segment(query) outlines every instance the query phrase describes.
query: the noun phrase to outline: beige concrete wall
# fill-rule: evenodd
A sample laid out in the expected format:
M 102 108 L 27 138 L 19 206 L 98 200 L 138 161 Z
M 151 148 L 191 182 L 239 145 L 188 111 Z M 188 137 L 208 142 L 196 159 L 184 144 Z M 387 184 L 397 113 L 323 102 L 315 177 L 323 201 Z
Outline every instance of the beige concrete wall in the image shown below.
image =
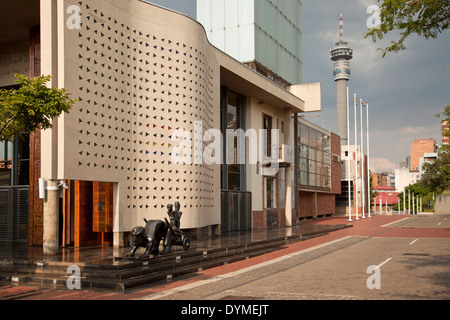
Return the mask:
M 29 75 L 29 39 L 24 39 L 24 41 L 0 46 L 0 87 L 14 85 L 16 79 L 14 76 L 15 73 L 26 75 Z
M 142 219 L 162 219 L 166 216 L 166 204 L 180 201 L 183 213 L 182 228 L 196 228 L 220 224 L 220 165 L 177 165 L 172 162 L 171 153 L 178 141 L 171 141 L 171 135 L 177 129 L 186 130 L 193 137 L 194 121 L 202 121 L 203 132 L 210 128 L 220 128 L 219 117 L 220 89 L 219 66 L 215 58 L 214 50 L 207 41 L 203 28 L 190 18 L 138 1 L 98 0 L 73 1 L 75 0 L 58 1 L 57 18 L 58 41 L 57 48 L 57 72 L 61 77 L 58 86 L 67 88 L 78 101 L 70 113 L 58 119 L 57 135 L 57 179 L 115 182 L 115 232 L 129 231 L 133 226 L 142 225 Z M 71 5 L 79 6 L 81 13 L 81 29 L 69 29 L 66 23 L 71 16 L 66 9 Z M 48 138 L 45 142 L 47 146 L 52 143 Z
M 258 140 L 259 138 L 259 130 L 263 128 L 263 115 L 265 114 L 272 117 L 272 129 L 280 129 L 279 145 L 283 144 L 284 138 L 284 134 L 281 133 L 281 122 L 284 121 L 283 114 L 283 110 L 278 109 L 266 104 L 260 104 L 259 101 L 253 98 L 248 98 L 246 105 L 246 128 L 253 128 L 258 134 Z M 259 164 L 259 169 L 257 169 L 257 165 L 253 164 L 247 166 L 247 191 L 252 192 L 252 211 L 259 211 L 264 209 L 264 177 L 265 173 L 263 168 Z M 248 155 L 250 151 L 250 145 L 247 145 L 247 163 L 249 163 L 248 159 Z M 257 148 L 259 156 L 259 144 Z M 270 176 L 277 177 L 277 175 L 272 175 Z M 259 162 L 261 159 L 257 158 Z
M 435 208 L 434 210 L 435 214 L 450 214 L 450 195 L 444 195 L 440 196 L 437 196 L 435 202 Z

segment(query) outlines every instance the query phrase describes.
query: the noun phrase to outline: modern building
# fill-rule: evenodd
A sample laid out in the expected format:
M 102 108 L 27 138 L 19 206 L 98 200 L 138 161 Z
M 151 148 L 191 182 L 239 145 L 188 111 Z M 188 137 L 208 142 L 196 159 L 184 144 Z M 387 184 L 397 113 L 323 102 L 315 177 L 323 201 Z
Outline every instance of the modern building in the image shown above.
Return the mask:
M 0 156 L 2 209 L 0 219 L 1 240 L 12 241 L 19 239 L 33 245 L 42 245 L 46 254 L 56 253 L 58 246 L 84 246 L 102 244 L 121 246 L 127 243 L 129 231 L 145 219 L 165 219 L 167 204 L 180 201 L 183 214 L 181 225 L 192 237 L 202 238 L 228 231 L 295 225 L 300 218 L 334 214 L 332 203 L 321 208 L 322 198 L 330 198 L 339 193 L 340 163 L 332 159 L 339 154 L 338 136 L 296 120 L 297 114 L 321 110 L 321 84 L 294 85 L 283 87 L 210 44 L 203 25 L 184 15 L 140 0 L 25 0 L 0 5 L 5 18 L 0 23 L 0 87 L 9 88 L 14 84 L 14 72 L 32 76 L 53 75 L 50 85 L 68 90 L 77 101 L 70 113 L 54 119 L 54 128 L 35 133 L 22 140 L 2 144 Z M 308 171 L 300 170 L 299 146 L 294 137 L 306 132 L 301 123 L 308 127 Z M 303 192 L 309 192 L 312 210 L 303 210 Z M 307 180 L 300 187 L 299 180 L 306 172 Z
M 299 145 L 299 167 L 298 171 L 299 199 L 299 218 L 306 218 L 332 215 L 337 212 L 336 203 L 336 199 L 341 193 L 341 167 L 340 156 L 341 150 L 340 141 L 340 137 L 333 133 L 325 130 L 299 117 L 298 137 Z
M 234 1 L 224 0 L 197 0 L 197 20 L 204 25 L 209 41 L 217 48 L 283 86 L 302 83 L 302 0 L 285 0 L 281 1 L 263 0 L 238 0 Z

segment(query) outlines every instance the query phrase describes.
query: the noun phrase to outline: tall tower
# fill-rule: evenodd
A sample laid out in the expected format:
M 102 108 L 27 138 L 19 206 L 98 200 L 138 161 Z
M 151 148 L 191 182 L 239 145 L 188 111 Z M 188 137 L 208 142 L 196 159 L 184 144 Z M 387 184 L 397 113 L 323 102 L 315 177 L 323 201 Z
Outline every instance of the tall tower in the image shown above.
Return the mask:
M 350 61 L 353 57 L 353 51 L 343 39 L 343 31 L 344 23 L 342 13 L 340 16 L 340 25 L 339 42 L 336 43 L 336 47 L 330 50 L 331 60 L 335 62 L 334 67 L 334 79 L 337 84 L 337 132 L 341 139 L 341 145 L 347 145 L 348 141 L 347 128 L 347 83 L 350 78 Z

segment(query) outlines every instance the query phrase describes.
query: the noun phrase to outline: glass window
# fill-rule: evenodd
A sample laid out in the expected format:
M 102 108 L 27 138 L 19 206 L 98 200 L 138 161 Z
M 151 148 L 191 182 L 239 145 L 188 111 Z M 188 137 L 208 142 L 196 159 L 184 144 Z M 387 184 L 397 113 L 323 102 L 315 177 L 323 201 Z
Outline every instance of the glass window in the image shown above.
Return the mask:
M 300 124 L 300 143 L 303 145 L 309 145 L 308 127 L 303 124 Z
M 272 121 L 272 117 L 265 115 L 263 117 L 263 128 L 265 131 L 264 140 L 265 150 L 265 154 L 267 157 L 271 157 L 271 139 Z
M 29 159 L 30 155 L 29 144 L 29 135 L 19 135 L 11 142 L 0 142 L 0 186 L 22 185 L 23 186 L 29 185 Z
M 266 185 L 265 183 L 266 191 L 266 208 L 270 209 L 271 208 L 275 208 L 275 180 L 276 179 L 267 177 L 266 179 L 265 177 Z
M 303 123 L 299 123 L 299 135 L 298 139 L 299 145 L 299 183 L 300 185 L 324 188 L 330 188 L 331 175 L 330 170 L 330 155 L 329 136 Z
M 222 94 L 227 96 L 222 100 L 221 107 L 221 129 L 224 138 L 223 145 L 225 148 L 225 158 L 228 163 L 221 165 L 221 188 L 225 190 L 240 190 L 246 187 L 241 184 L 241 176 L 244 171 L 243 166 L 238 163 L 239 156 L 238 152 L 242 152 L 239 148 L 237 136 L 232 135 L 228 136 L 225 130 L 233 130 L 244 129 L 241 122 L 241 115 L 243 103 L 243 98 L 239 95 L 223 87 Z

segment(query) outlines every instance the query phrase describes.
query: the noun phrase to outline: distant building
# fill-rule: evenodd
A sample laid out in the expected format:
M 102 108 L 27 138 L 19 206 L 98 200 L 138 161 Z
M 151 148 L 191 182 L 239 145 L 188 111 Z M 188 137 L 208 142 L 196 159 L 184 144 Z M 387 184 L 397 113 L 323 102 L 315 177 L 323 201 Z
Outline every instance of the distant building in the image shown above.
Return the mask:
M 409 168 L 401 168 L 395 170 L 395 188 L 397 192 L 403 192 L 407 186 L 411 185 L 409 184 L 414 184 L 418 181 L 420 177 L 420 173 L 418 172 L 410 171 Z
M 438 153 L 434 152 L 435 153 L 425 153 L 423 157 L 419 159 L 419 169 L 420 177 L 424 172 L 423 165 L 426 163 L 430 163 L 436 161 L 438 158 Z
M 395 183 L 395 175 L 392 174 L 387 172 L 382 172 L 384 173 L 372 173 L 372 183 L 374 187 L 388 187 L 392 186 L 393 183 Z
M 386 212 L 392 211 L 394 206 L 399 200 L 398 196 L 399 194 L 394 187 L 390 187 L 382 186 L 384 187 L 379 186 L 381 187 L 374 187 L 375 191 L 379 194 L 373 199 L 371 199 L 371 204 L 372 202 L 374 212 L 379 212 L 380 210 L 380 205 L 381 207 L 381 212 L 387 213 Z
M 437 151 L 436 144 L 435 140 L 430 138 L 430 139 L 415 140 L 411 145 L 411 163 L 410 170 L 415 172 L 419 172 L 420 170 L 420 158 L 423 158 L 425 153 L 433 153 Z

